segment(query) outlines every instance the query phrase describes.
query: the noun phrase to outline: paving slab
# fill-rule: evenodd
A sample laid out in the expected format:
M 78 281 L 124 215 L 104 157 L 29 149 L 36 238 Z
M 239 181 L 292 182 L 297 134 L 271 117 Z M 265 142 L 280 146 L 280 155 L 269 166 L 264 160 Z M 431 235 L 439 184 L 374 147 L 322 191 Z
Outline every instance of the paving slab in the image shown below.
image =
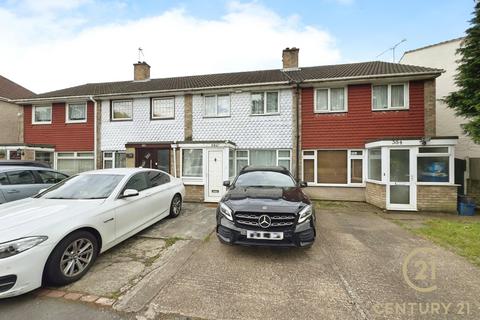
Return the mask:
M 215 207 L 209 207 L 202 204 L 186 203 L 185 202 L 181 215 L 174 219 L 165 219 L 140 233 L 139 236 L 165 239 L 177 237 L 184 239 L 192 239 L 203 240 L 214 230 L 216 222 Z

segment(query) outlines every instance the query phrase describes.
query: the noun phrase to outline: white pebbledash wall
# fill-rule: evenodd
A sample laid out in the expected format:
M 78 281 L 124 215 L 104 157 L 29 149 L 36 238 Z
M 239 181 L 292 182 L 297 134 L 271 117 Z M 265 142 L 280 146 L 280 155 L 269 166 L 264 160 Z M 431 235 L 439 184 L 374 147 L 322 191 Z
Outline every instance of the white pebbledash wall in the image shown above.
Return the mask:
M 405 53 L 399 63 L 444 69 L 445 71 L 441 76 L 436 79 L 436 132 L 437 136 L 459 136 L 458 143 L 455 148 L 455 157 L 462 159 L 466 157 L 475 158 L 480 157 L 480 146 L 475 143 L 463 133 L 460 125 L 466 121 L 461 117 L 457 117 L 454 110 L 447 107 L 441 99 L 457 88 L 454 81 L 457 65 L 456 60 L 460 59 L 456 52 L 457 48 L 460 46 L 461 38 L 414 51 Z
M 246 91 L 239 93 L 231 93 L 231 113 L 229 117 L 222 117 L 214 118 L 204 117 L 205 101 L 204 96 L 197 94 L 193 96 L 193 141 L 212 140 L 228 140 L 234 142 L 239 149 L 292 149 L 292 93 L 290 88 L 284 90 L 279 90 L 279 114 L 273 115 L 251 115 L 251 93 Z
M 184 140 L 184 95 L 175 97 L 175 119 L 155 120 L 150 120 L 150 98 L 139 98 L 133 99 L 133 121 L 110 121 L 110 100 L 102 101 L 101 130 L 101 147 L 102 151 L 115 150 L 125 150 L 125 144 L 129 142 L 152 142 L 175 141 L 180 141 Z

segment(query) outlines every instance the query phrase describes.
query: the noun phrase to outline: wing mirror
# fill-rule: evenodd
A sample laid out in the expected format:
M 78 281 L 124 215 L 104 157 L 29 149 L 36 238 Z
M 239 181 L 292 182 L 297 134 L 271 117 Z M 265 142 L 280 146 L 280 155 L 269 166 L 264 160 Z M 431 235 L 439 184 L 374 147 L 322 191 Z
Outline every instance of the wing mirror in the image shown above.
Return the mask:
M 307 182 L 303 181 L 299 181 L 299 184 L 300 188 L 304 188 L 308 186 Z
M 228 188 L 231 186 L 231 185 L 229 180 L 227 180 L 223 182 L 223 186 L 224 186 Z
M 139 195 L 139 192 L 137 190 L 133 189 L 127 189 L 123 192 L 122 197 L 123 198 L 125 198 L 137 196 Z

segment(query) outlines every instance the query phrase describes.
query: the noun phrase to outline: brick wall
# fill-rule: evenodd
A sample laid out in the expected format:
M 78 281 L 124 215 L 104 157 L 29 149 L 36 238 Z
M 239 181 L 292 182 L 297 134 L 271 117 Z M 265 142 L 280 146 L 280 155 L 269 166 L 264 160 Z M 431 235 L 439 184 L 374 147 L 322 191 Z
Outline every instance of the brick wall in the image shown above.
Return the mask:
M 381 208 L 384 209 L 386 208 L 386 187 L 387 186 L 368 182 L 366 184 L 365 194 L 366 202 Z
M 134 168 L 135 166 L 135 148 L 131 147 L 130 148 L 126 148 L 126 154 L 133 154 L 133 157 L 129 158 L 128 156 L 126 159 L 126 167 L 129 168 Z
M 417 207 L 419 211 L 435 211 L 457 213 L 457 186 L 427 186 L 417 185 Z
M 424 112 L 424 116 L 425 136 L 436 136 L 436 98 L 435 79 L 434 79 L 424 81 L 424 103 L 425 107 Z
M 204 186 L 202 185 L 185 185 L 186 193 L 184 201 L 197 202 L 203 202 L 204 200 Z
M 0 109 L 2 113 L 0 119 L 0 143 L 23 143 L 23 108 L 15 104 L 10 103 L 2 101 L 0 101 Z
M 192 122 L 193 98 L 191 94 L 186 94 L 185 97 L 185 108 L 184 129 L 184 134 L 185 140 L 190 141 L 192 140 L 192 126 L 193 126 Z

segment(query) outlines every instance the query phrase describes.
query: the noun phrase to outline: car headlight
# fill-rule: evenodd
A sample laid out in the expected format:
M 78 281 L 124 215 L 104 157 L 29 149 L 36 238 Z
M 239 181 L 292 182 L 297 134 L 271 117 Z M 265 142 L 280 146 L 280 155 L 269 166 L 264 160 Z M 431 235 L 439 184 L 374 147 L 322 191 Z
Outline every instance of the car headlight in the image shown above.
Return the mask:
M 228 219 L 231 221 L 233 221 L 232 210 L 224 203 L 220 203 L 220 207 L 219 209 L 222 214 Z
M 299 212 L 299 216 L 298 223 L 301 223 L 305 221 L 310 217 L 311 217 L 312 213 L 312 207 L 311 205 L 307 205 Z
M 0 243 L 0 259 L 6 258 L 15 255 L 32 248 L 48 239 L 48 237 L 44 236 L 36 236 L 32 237 L 28 237 L 22 238 L 7 242 Z

